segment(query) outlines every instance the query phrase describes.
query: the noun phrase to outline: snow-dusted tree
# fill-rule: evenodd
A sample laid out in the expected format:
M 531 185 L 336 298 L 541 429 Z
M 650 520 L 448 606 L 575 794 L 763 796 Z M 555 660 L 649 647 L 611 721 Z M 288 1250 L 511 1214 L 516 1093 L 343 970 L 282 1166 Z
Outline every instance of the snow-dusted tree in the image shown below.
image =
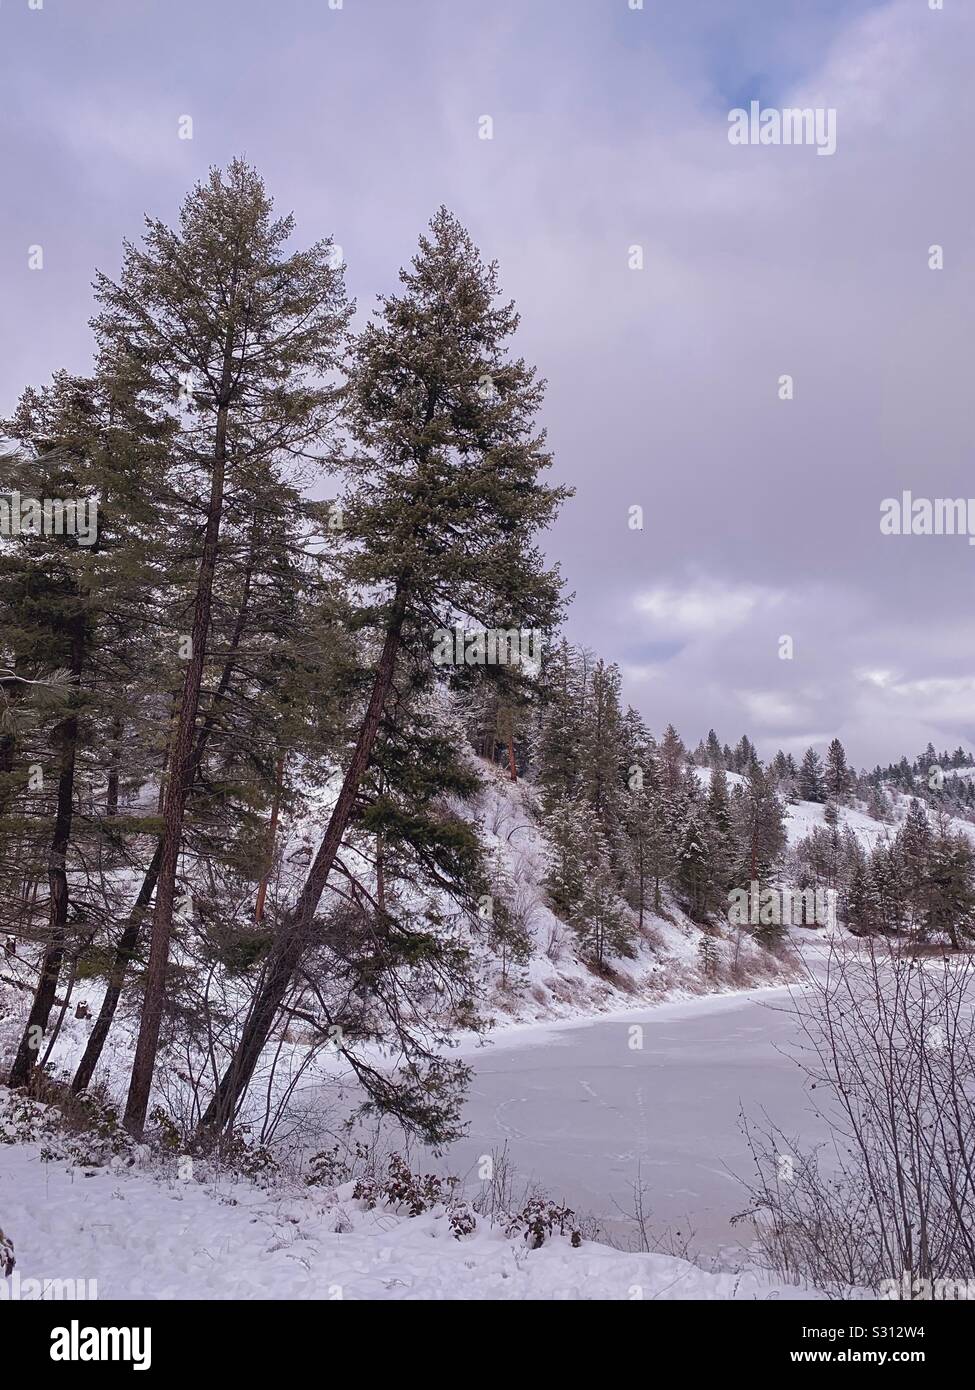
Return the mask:
M 699 922 L 706 920 L 718 894 L 715 870 L 711 848 L 697 811 L 692 811 L 685 825 L 677 858 L 677 883 L 686 909 L 692 920 Z
M 143 1130 L 161 1026 L 180 855 L 203 685 L 207 667 L 215 584 L 222 554 L 221 539 L 228 505 L 240 480 L 275 456 L 306 453 L 321 444 L 334 414 L 336 393 L 327 382 L 337 363 L 347 318 L 341 270 L 324 241 L 304 252 L 285 249 L 293 231 L 292 218 L 272 219 L 272 203 L 258 174 L 241 161 L 234 161 L 225 173 L 216 170 L 184 200 L 178 232 L 149 218 L 141 248 L 127 242 L 118 283 L 99 273 L 94 288 L 101 309 L 93 324 L 104 349 L 123 348 L 144 363 L 159 402 L 186 404 L 179 445 L 188 507 L 199 507 L 198 562 L 182 652 L 183 668 L 174 719 L 162 812 L 164 825 L 142 1014 L 125 1115 L 126 1126 L 137 1135 Z
M 204 1116 L 205 1126 L 226 1126 L 252 1074 L 293 977 L 309 947 L 315 914 L 355 808 L 394 686 L 398 663 L 407 657 L 421 669 L 432 667 L 437 633 L 461 625 L 483 629 L 551 629 L 561 613 L 560 577 L 546 567 L 535 542 L 536 532 L 551 522 L 568 490 L 544 486 L 540 475 L 552 463 L 536 420 L 543 389 L 533 369 L 509 354 L 509 342 L 519 320 L 512 304 L 500 300 L 497 266 L 485 264 L 464 228 L 444 207 L 434 217 L 410 269 L 401 270 L 402 294 L 382 297 L 377 317 L 364 328 L 354 344 L 345 403 L 355 451 L 341 462 L 348 489 L 343 501 L 346 580 L 371 596 L 367 615 L 382 645 L 340 791 L 301 893 L 281 922 L 240 1041 Z
M 668 724 L 663 737 L 658 746 L 658 756 L 661 773 L 661 782 L 666 792 L 673 793 L 677 790 L 682 777 L 685 758 L 685 747 L 673 724 Z
M 824 789 L 827 797 L 840 805 L 845 804 L 849 798 L 852 780 L 852 775 L 847 763 L 844 747 L 838 738 L 834 738 L 829 745 L 827 752 L 823 778 Z
M 961 941 L 975 938 L 975 852 L 967 835 L 952 832 L 945 817 L 938 827 L 930 846 L 922 928 L 924 936 L 946 936 L 955 950 L 961 949 Z
M 907 815 L 896 839 L 897 852 L 904 868 L 904 887 L 908 922 L 912 930 L 920 925 L 925 917 L 925 901 L 928 883 L 928 871 L 932 840 L 932 829 L 925 809 L 917 798 L 911 798 Z
M 864 853 L 855 842 L 849 849 L 848 867 L 840 900 L 840 913 L 849 929 L 857 935 L 867 935 L 876 927 L 879 914 L 873 879 Z
M 606 839 L 612 863 L 620 861 L 620 836 L 625 753 L 619 696 L 621 680 L 618 668 L 597 658 L 592 664 L 588 676 L 581 746 L 579 750 L 579 791 L 591 808 L 596 822 Z
M 720 959 L 718 948 L 715 940 L 708 932 L 702 932 L 698 945 L 697 951 L 699 968 L 705 979 L 711 980 L 717 975 Z
M 547 864 L 543 885 L 555 910 L 568 921 L 582 899 L 586 878 L 586 867 L 590 856 L 593 831 L 591 815 L 583 800 L 565 798 L 551 807 L 543 823 Z
M 601 967 L 609 955 L 628 954 L 632 932 L 631 921 L 620 897 L 609 861 L 608 848 L 599 832 L 591 840 L 590 858 L 587 865 L 582 895 L 569 920 L 584 955 Z
M 716 896 L 722 897 L 730 882 L 735 859 L 734 828 L 726 772 L 719 764 L 712 768 L 706 804 L 706 833 L 711 852 L 712 874 Z
M 719 740 L 713 728 L 708 733 L 705 746 L 707 765 L 712 768 L 725 767 L 723 751 Z
M 733 753 L 733 770 L 739 773 L 747 775 L 751 767 L 758 762 L 757 752 L 754 745 L 748 737 L 743 734 Z
M 885 839 L 876 844 L 870 855 L 869 866 L 872 898 L 875 904 L 878 924 L 885 932 L 896 933 L 903 928 L 907 911 L 905 867 L 896 842 Z
M 737 849 L 737 863 L 736 880 L 741 887 L 751 881 L 764 882 L 781 862 L 787 844 L 783 808 L 769 776 L 757 763 L 752 765 L 745 786 L 737 788 L 733 806 L 733 816 Z
M 890 822 L 893 814 L 890 800 L 881 784 L 871 784 L 867 800 L 867 814 L 874 819 L 886 824 Z
M 825 800 L 821 763 L 819 756 L 811 746 L 804 755 L 798 774 L 797 787 L 799 798 L 806 801 L 821 802 Z

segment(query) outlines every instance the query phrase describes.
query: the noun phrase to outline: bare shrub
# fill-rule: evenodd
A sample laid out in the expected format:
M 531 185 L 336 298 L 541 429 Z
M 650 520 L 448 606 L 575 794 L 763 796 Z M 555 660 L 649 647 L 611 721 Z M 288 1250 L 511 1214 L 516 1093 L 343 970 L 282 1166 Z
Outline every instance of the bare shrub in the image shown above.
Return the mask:
M 488 1156 L 488 1176 L 482 1180 L 481 1190 L 471 1203 L 475 1212 L 485 1217 L 493 1225 L 510 1211 L 514 1203 L 513 1193 L 514 1175 L 506 1140 L 501 1149 L 494 1148 Z
M 972 1280 L 975 1276 L 975 975 L 971 958 L 920 959 L 908 948 L 869 940 L 852 949 L 833 945 L 824 976 L 809 974 L 804 988 L 792 994 L 800 1038 L 797 1057 L 833 1136 L 829 1143 L 805 1155 L 773 1125 L 760 1130 L 742 1117 L 757 1175 L 748 1186 L 757 1232 L 767 1263 L 782 1276 L 807 1281 L 836 1295 L 853 1285 L 881 1292 L 887 1281 Z
M 608 1239 L 609 1243 L 617 1249 L 647 1253 L 661 1253 L 690 1262 L 695 1262 L 691 1246 L 696 1233 L 690 1229 L 684 1232 L 669 1226 L 659 1230 L 652 1225 L 652 1212 L 647 1200 L 648 1186 L 642 1177 L 642 1165 L 638 1164 L 636 1180 L 631 1183 L 631 1203 L 629 1209 L 623 1208 L 618 1202 L 614 1204 L 626 1223 L 623 1235 Z

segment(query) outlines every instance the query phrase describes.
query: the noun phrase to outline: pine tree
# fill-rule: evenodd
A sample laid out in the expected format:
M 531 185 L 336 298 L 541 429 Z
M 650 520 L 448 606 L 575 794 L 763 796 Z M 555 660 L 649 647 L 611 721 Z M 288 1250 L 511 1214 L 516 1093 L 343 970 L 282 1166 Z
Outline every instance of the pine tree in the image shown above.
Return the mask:
M 897 852 L 904 866 L 904 884 L 909 924 L 912 930 L 923 921 L 925 914 L 925 901 L 928 879 L 928 871 L 932 840 L 931 826 L 925 810 L 917 798 L 911 798 L 907 815 L 896 840 Z
M 720 959 L 716 942 L 712 936 L 704 932 L 699 940 L 697 953 L 700 970 L 705 979 L 711 980 L 715 978 L 718 971 Z
M 872 785 L 867 801 L 867 814 L 874 819 L 884 823 L 889 823 L 892 818 L 892 810 L 890 801 L 881 785 Z
M 820 760 L 814 749 L 810 747 L 805 753 L 799 771 L 797 788 L 800 800 L 822 803 L 825 799 L 825 795 Z
M 707 836 L 711 849 L 715 894 L 722 898 L 729 886 L 734 865 L 734 832 L 726 771 L 719 765 L 712 768 L 706 806 Z
M 606 839 L 612 863 L 618 864 L 621 857 L 620 845 L 623 779 L 625 756 L 619 698 L 620 674 L 616 666 L 595 659 L 591 668 L 579 760 L 579 790 L 592 810 L 596 822 Z
M 781 862 L 787 843 L 782 806 L 776 795 L 771 779 L 758 763 L 754 763 L 744 786 L 737 789 L 733 805 L 733 814 L 736 844 L 736 859 L 735 882 L 738 887 L 746 887 L 752 882 L 761 883 L 768 879 Z
M 845 916 L 847 925 L 851 931 L 858 935 L 868 935 L 876 922 L 875 903 L 870 876 L 864 863 L 859 858 L 853 867 L 845 895 Z
M 835 737 L 828 746 L 823 780 L 826 796 L 839 805 L 845 804 L 849 798 L 852 781 L 852 775 L 848 767 L 844 748 L 839 739 Z
M 125 1117 L 130 1132 L 141 1134 L 150 1092 L 161 1023 L 179 860 L 208 649 L 224 522 L 238 484 L 259 474 L 273 481 L 274 457 L 304 455 L 325 439 L 334 414 L 336 394 L 330 383 L 348 317 L 340 273 L 329 242 L 286 255 L 285 246 L 293 231 L 292 218 L 272 220 L 272 204 L 257 173 L 235 160 L 225 175 L 216 169 L 183 202 L 178 232 L 148 218 L 142 248 L 127 242 L 118 284 L 99 272 L 94 291 L 102 309 L 93 324 L 104 348 L 124 344 L 147 365 L 158 401 L 184 406 L 179 443 L 188 504 L 199 508 L 201 523 L 191 625 L 180 647 L 185 663 L 175 712 L 162 812 L 164 824 L 143 1009 Z
M 904 868 L 897 846 L 889 841 L 880 841 L 870 855 L 869 868 L 871 897 L 876 906 L 877 923 L 885 932 L 892 933 L 900 932 L 904 923 L 906 906 L 906 894 Z
M 672 794 L 676 792 L 682 778 L 685 755 L 684 745 L 673 725 L 668 724 L 658 750 L 662 784 L 665 791 Z
M 10 1076 L 11 1085 L 25 1085 L 38 1059 L 37 1042 L 48 1026 L 65 957 L 72 958 L 72 980 L 81 955 L 116 906 L 103 888 L 106 864 L 122 850 L 117 795 L 124 721 L 133 703 L 133 689 L 146 675 L 145 608 L 150 605 L 161 516 L 152 508 L 159 479 L 165 477 L 166 429 L 140 401 L 145 378 L 129 357 L 112 364 L 103 356 L 91 379 L 56 373 L 49 388 L 26 390 L 5 432 L 18 442 L 20 452 L 7 458 L 4 481 L 24 495 L 83 509 L 90 526 L 59 533 L 24 534 L 9 544 L 0 564 L 0 606 L 14 692 L 33 691 L 34 699 L 17 701 L 34 730 L 26 740 L 11 732 L 6 749 L 9 782 L 0 792 L 8 810 L 19 783 L 27 843 L 47 840 L 44 858 L 50 898 L 38 986 Z M 83 809 L 84 847 L 80 843 L 76 810 Z M 77 857 L 80 879 L 68 883 Z M 131 771 L 139 767 L 138 752 L 131 753 Z M 55 775 L 44 780 L 43 764 Z
M 543 809 L 565 798 L 576 795 L 580 788 L 581 709 L 582 705 L 577 653 L 563 638 L 552 651 L 544 655 L 540 695 L 539 730 L 535 752 L 536 782 L 542 794 Z
M 570 923 L 579 941 L 584 954 L 601 968 L 609 955 L 629 953 L 631 929 L 626 911 L 620 900 L 608 856 L 608 848 L 600 833 L 596 832 L 595 837 L 590 836 L 590 851 L 581 899 L 570 916 Z
M 715 874 L 711 850 L 696 812 L 692 812 L 685 825 L 677 861 L 677 880 L 688 914 L 693 921 L 702 922 L 707 920 L 709 910 L 715 898 Z
M 441 208 L 409 269 L 401 272 L 403 294 L 382 298 L 377 319 L 366 326 L 354 344 L 346 402 L 357 453 L 342 463 L 349 485 L 343 504 L 348 546 L 343 568 L 348 581 L 378 595 L 370 610 L 383 639 L 370 693 L 340 791 L 301 894 L 281 924 L 240 1042 L 204 1116 L 204 1125 L 225 1126 L 249 1082 L 288 986 L 306 951 L 311 924 L 357 800 L 404 650 L 422 667 L 432 664 L 437 632 L 463 622 L 489 628 L 550 629 L 560 613 L 559 578 L 545 568 L 533 536 L 555 516 L 566 490 L 544 487 L 538 477 L 551 461 L 535 422 L 543 390 L 532 369 L 508 355 L 507 344 L 519 321 L 511 304 L 499 302 L 497 267 L 485 263 L 456 219 Z
M 553 806 L 545 818 L 544 833 L 547 846 L 548 865 L 543 885 L 555 910 L 568 921 L 582 901 L 591 843 L 591 817 L 585 804 L 580 800 L 565 799 Z
M 722 748 L 714 729 L 710 729 L 707 736 L 705 747 L 707 763 L 712 769 L 725 766 Z
M 624 717 L 622 727 L 622 754 L 625 785 L 621 805 L 621 829 L 625 839 L 625 862 L 623 866 L 622 878 L 629 901 L 638 913 L 638 926 L 643 929 L 649 884 L 653 877 L 653 851 L 651 837 L 652 796 L 659 791 L 659 778 L 654 741 L 639 714 L 630 707 Z
M 751 767 L 758 762 L 756 749 L 747 736 L 743 734 L 734 751 L 733 758 L 733 767 L 736 772 L 747 775 Z
M 931 844 L 922 927 L 924 936 L 946 935 L 955 951 L 961 949 L 961 938 L 972 939 L 975 935 L 975 851 L 967 836 L 952 833 L 943 824 Z

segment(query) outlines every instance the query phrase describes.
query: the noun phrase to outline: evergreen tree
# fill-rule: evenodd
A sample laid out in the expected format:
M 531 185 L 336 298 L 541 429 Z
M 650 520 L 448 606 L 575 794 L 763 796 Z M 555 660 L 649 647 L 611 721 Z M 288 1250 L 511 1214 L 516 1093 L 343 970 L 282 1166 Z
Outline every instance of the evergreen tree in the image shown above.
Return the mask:
M 942 824 L 931 844 L 922 930 L 925 936 L 946 935 L 955 951 L 961 949 L 961 938 L 975 938 L 975 851 L 967 836 L 952 833 Z
M 734 832 L 726 771 L 718 764 L 712 769 L 706 806 L 707 836 L 711 851 L 713 878 L 717 897 L 723 896 L 729 886 L 734 865 Z
M 844 748 L 839 739 L 835 737 L 828 746 L 823 780 L 826 796 L 840 805 L 845 804 L 849 797 L 852 781 L 852 775 L 848 767 Z
M 758 759 L 756 749 L 747 736 L 743 734 L 733 753 L 733 768 L 736 772 L 747 775 L 752 766 L 758 763 Z
M 677 883 L 688 913 L 693 921 L 705 922 L 716 895 L 715 873 L 711 850 L 697 814 L 693 811 L 685 825 L 677 861 Z
M 225 1126 L 248 1083 L 291 980 L 306 951 L 311 924 L 357 800 L 393 686 L 397 662 L 407 654 L 422 667 L 432 663 L 436 632 L 462 623 L 487 628 L 550 629 L 560 613 L 559 576 L 545 569 L 533 533 L 551 521 L 567 491 L 543 486 L 538 476 L 551 463 L 535 421 L 543 390 L 532 369 L 508 354 L 507 344 L 518 323 L 513 306 L 499 301 L 497 267 L 485 264 L 457 219 L 441 208 L 409 269 L 401 272 L 403 294 L 382 298 L 378 317 L 359 334 L 352 356 L 347 406 L 357 453 L 342 463 L 350 484 L 344 502 L 348 548 L 343 568 L 348 581 L 378 595 L 370 608 L 383 642 L 370 693 L 339 794 L 301 894 L 280 925 L 261 984 L 238 1045 L 204 1117 L 204 1125 Z
M 707 761 L 707 765 L 713 768 L 724 767 L 724 757 L 720 742 L 714 730 L 710 729 L 708 733 L 705 748 Z
M 862 859 L 858 859 L 852 869 L 845 896 L 845 917 L 847 925 L 851 931 L 858 935 L 868 935 L 875 923 L 875 902 L 870 875 Z
M 874 819 L 888 824 L 892 818 L 892 810 L 890 802 L 882 786 L 874 785 L 870 790 L 867 800 L 867 814 Z
M 618 668 L 596 659 L 591 668 L 586 714 L 582 734 L 582 746 L 580 750 L 579 790 L 591 808 L 597 824 L 605 837 L 613 864 L 620 863 L 620 839 L 625 751 L 622 734 L 622 719 L 619 700 L 620 676 Z
M 594 839 L 590 836 L 591 847 L 581 899 L 570 916 L 570 923 L 580 943 L 583 953 L 601 968 L 609 955 L 629 954 L 631 929 L 626 910 L 620 900 L 609 861 L 608 848 L 598 831 Z
M 703 932 L 698 943 L 698 961 L 700 970 L 705 979 L 712 980 L 717 976 L 720 960 L 717 945 L 713 937 L 706 932 Z
M 782 806 L 776 795 L 771 779 L 758 763 L 751 766 L 747 782 L 738 789 L 733 806 L 737 850 L 736 885 L 746 888 L 750 882 L 765 882 L 781 862 L 787 843 Z
M 553 806 L 545 818 L 544 827 L 548 865 L 543 885 L 556 912 L 568 921 L 582 902 L 591 844 L 591 817 L 582 801 L 566 799 Z
M 799 770 L 797 788 L 800 800 L 822 803 L 825 799 L 825 794 L 820 760 L 814 749 L 810 747 L 805 753 Z
M 7 812 L 20 804 L 18 878 L 32 853 L 49 886 L 47 919 L 39 933 L 44 948 L 37 989 L 10 1075 L 11 1086 L 26 1084 L 38 1059 L 38 1041 L 47 1028 L 66 956 L 73 967 L 117 906 L 105 883 L 105 870 L 122 849 L 118 793 L 125 725 L 152 669 L 141 624 L 151 600 L 161 516 L 152 509 L 158 481 L 163 476 L 167 432 L 141 400 L 144 378 L 129 358 L 114 365 L 103 358 L 93 378 L 57 373 L 48 388 L 26 391 L 5 431 L 20 447 L 5 460 L 3 484 L 52 508 L 75 508 L 73 528 L 60 511 L 61 530 L 31 529 L 7 543 L 0 561 L 0 609 L 9 685 L 21 719 L 11 720 L 5 748 L 6 778 L 0 778 L 0 801 Z M 140 753 L 127 744 L 127 761 L 133 774 L 140 767 Z M 0 822 L 0 845 L 7 838 Z
M 676 793 L 682 778 L 685 753 L 683 742 L 672 724 L 668 724 L 658 750 L 662 785 L 665 791 L 672 794 Z
M 926 813 L 918 798 L 911 798 L 906 819 L 896 839 L 897 852 L 903 864 L 906 905 L 909 926 L 913 929 L 920 925 L 925 915 L 925 900 L 928 882 L 928 871 L 932 840 L 931 826 Z
M 185 663 L 175 711 L 162 811 L 164 824 L 143 1009 L 125 1117 L 130 1132 L 142 1134 L 162 1020 L 179 860 L 210 637 L 214 594 L 227 509 L 240 482 L 258 473 L 273 484 L 275 460 L 284 455 L 301 456 L 322 443 L 332 422 L 337 394 L 328 381 L 337 364 L 347 319 L 341 271 L 325 241 L 304 252 L 284 252 L 293 230 L 292 218 L 272 220 L 272 204 L 257 173 L 235 160 L 225 175 L 216 169 L 183 202 L 178 232 L 148 218 L 142 247 L 126 242 L 119 282 L 99 273 L 94 287 L 101 309 L 93 324 L 104 349 L 134 352 L 152 376 L 155 399 L 170 406 L 185 405 L 178 444 L 187 506 L 200 509 L 199 552 L 191 622 L 179 649 Z

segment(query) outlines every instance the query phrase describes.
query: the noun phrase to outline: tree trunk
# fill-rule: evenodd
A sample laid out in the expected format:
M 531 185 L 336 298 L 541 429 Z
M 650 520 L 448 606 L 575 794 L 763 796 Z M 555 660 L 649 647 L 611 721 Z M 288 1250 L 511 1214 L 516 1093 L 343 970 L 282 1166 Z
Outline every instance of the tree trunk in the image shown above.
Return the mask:
M 193 743 L 201 691 L 223 508 L 229 406 L 226 401 L 229 378 L 233 325 L 228 323 L 221 402 L 217 416 L 213 470 L 191 637 L 192 647 L 183 687 L 175 737 L 172 747 L 163 815 L 164 826 L 143 1010 L 124 1119 L 125 1128 L 137 1138 L 142 1136 L 150 1094 L 163 1011 L 166 973 L 169 959 L 177 866 L 181 845 L 186 799 L 195 770 Z
M 407 603 L 409 578 L 405 575 L 397 585 L 388 627 L 367 710 L 345 778 L 321 844 L 296 905 L 281 924 L 259 988 L 252 1003 L 235 1052 L 202 1119 L 200 1128 L 223 1128 L 231 1122 L 241 1098 L 250 1081 L 281 1004 L 308 943 L 315 914 L 353 810 L 361 781 L 368 767 L 392 683 Z
M 77 1093 L 87 1088 L 96 1068 L 113 1022 L 122 991 L 126 973 L 138 947 L 146 910 L 154 892 L 161 862 L 162 840 L 157 845 L 131 913 L 117 945 L 106 991 L 96 1022 L 71 1085 L 72 1092 Z M 226 660 L 206 718 L 197 738 L 190 781 L 191 788 L 215 723 L 220 703 L 228 688 L 233 674 L 234 659 L 242 639 L 250 597 L 255 552 L 252 548 L 245 573 L 240 605 Z
M 75 707 L 61 725 L 61 755 L 55 818 L 48 858 L 48 876 L 50 895 L 48 939 L 36 992 L 9 1078 L 10 1088 L 27 1085 L 38 1056 L 38 1049 L 53 1006 L 65 950 L 69 900 L 66 861 L 72 825 L 75 771 L 78 736 L 78 715 Z M 75 618 L 71 652 L 71 684 L 77 694 L 84 662 L 85 648 L 85 616 L 80 614 Z
M 160 840 L 156 849 L 125 927 L 118 941 L 106 991 L 97 1019 L 71 1084 L 71 1091 L 76 1094 L 88 1087 L 98 1063 L 106 1040 L 112 1025 L 124 983 L 126 971 L 138 946 L 144 915 L 154 892 L 161 860 L 162 845 Z
M 261 923 L 263 916 L 269 879 L 272 870 L 283 780 L 285 759 L 283 755 L 277 758 L 275 788 L 269 827 L 267 859 L 267 866 L 259 886 L 255 910 L 255 923 Z

